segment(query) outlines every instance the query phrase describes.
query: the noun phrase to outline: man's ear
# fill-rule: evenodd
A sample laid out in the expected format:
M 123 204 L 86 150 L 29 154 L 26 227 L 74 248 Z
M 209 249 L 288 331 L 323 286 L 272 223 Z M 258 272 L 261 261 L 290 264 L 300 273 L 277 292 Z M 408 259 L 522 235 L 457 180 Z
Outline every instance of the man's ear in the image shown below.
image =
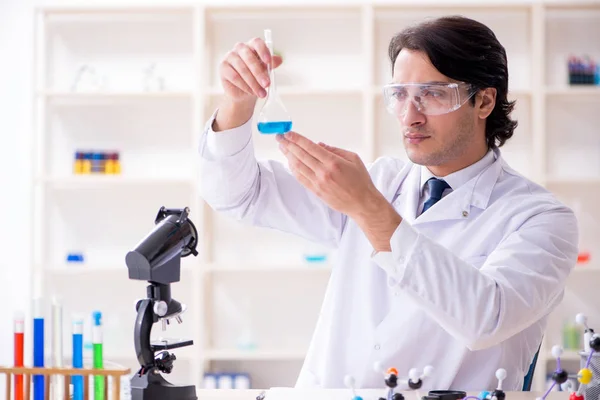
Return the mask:
M 497 92 L 496 88 L 486 88 L 481 90 L 479 94 L 481 100 L 480 105 L 478 111 L 478 115 L 480 119 L 484 119 L 488 117 L 491 113 L 495 106 L 496 102 L 496 96 Z

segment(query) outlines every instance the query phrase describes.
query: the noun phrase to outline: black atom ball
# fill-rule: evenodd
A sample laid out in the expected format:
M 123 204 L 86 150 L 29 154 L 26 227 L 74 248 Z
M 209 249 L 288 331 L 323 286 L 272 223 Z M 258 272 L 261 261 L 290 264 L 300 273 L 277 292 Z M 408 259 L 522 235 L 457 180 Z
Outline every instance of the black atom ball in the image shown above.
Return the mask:
M 397 385 L 397 376 L 394 374 L 390 374 L 385 380 L 386 386 L 390 388 L 395 388 Z
M 568 378 L 568 375 L 566 371 L 561 369 L 562 370 L 556 371 L 554 372 L 552 376 L 553 381 L 554 381 L 558 384 L 562 384 L 566 382 Z
M 394 393 L 392 397 L 392 400 L 403 400 L 405 399 L 403 395 L 400 393 Z
M 492 392 L 491 397 L 495 397 L 499 400 L 505 400 L 506 396 L 505 392 L 501 390 L 496 390 Z
M 408 383 L 409 387 L 409 388 L 414 389 L 414 390 L 419 389 L 422 387 L 423 381 L 420 379 L 419 378 L 416 382 L 409 379 Z
M 590 346 L 594 351 L 599 352 L 600 352 L 600 335 L 596 335 L 596 333 L 590 340 Z

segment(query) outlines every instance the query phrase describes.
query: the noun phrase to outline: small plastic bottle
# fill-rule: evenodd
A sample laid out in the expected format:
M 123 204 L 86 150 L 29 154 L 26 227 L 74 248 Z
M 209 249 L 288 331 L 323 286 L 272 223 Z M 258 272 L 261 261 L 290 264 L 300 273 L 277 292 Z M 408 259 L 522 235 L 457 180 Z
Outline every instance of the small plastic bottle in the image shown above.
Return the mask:
M 84 153 L 80 151 L 76 151 L 75 155 L 74 170 L 73 169 L 74 174 L 81 174 L 83 173 L 83 169 Z
M 101 152 L 94 152 L 92 156 L 92 163 L 91 172 L 94 173 L 104 173 L 105 171 L 105 165 L 104 154 Z
M 120 158 L 118 152 L 111 152 L 108 157 L 110 161 L 111 167 L 110 165 L 111 172 L 108 173 L 116 174 L 120 174 L 121 172 L 121 166 L 119 158 Z
M 114 157 L 114 153 L 112 152 L 107 154 L 106 159 L 107 157 L 105 164 L 105 173 L 108 174 L 115 174 L 116 163 Z
M 82 173 L 85 174 L 90 174 L 92 171 L 92 161 L 93 153 L 91 152 L 85 152 L 84 154 L 82 166 Z

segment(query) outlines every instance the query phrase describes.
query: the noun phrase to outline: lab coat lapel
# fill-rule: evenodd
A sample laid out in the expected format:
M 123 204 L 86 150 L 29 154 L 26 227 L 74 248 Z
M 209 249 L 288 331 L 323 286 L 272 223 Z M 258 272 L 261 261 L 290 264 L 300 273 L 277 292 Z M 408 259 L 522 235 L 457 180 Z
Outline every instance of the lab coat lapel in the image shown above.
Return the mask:
M 414 222 L 418 208 L 420 191 L 420 171 L 418 165 L 413 164 L 407 174 L 407 175 L 400 177 L 392 186 L 394 190 L 390 199 L 389 199 L 403 219 L 412 224 Z M 397 199 L 393 200 L 394 196 Z
M 445 196 L 428 210 L 416 218 L 413 225 L 417 225 L 425 223 L 463 219 L 467 219 L 471 213 L 471 208 L 474 206 L 481 209 L 486 209 L 493 189 L 499 177 L 502 167 L 503 160 L 500 156 L 499 151 L 496 150 L 497 158 L 492 164 L 479 174 L 468 182 L 456 190 Z

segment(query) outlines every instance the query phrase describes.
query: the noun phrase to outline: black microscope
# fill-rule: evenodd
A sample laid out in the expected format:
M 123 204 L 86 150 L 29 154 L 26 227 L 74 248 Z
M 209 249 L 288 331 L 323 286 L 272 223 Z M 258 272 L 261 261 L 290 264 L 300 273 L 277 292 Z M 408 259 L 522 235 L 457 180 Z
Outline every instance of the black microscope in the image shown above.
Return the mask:
M 172 318 L 181 323 L 181 315 L 185 310 L 185 306 L 172 298 L 170 284 L 180 280 L 180 270 L 181 258 L 191 255 L 197 256 L 198 233 L 194 225 L 188 218 L 190 208 L 178 209 L 168 209 L 162 206 L 155 220 L 155 227 L 135 248 L 126 255 L 126 263 L 130 279 L 148 281 L 146 298 L 138 301 L 136 305 L 137 316 L 134 329 L 134 341 L 137 358 L 140 364 L 140 370 L 131 378 L 131 388 L 132 400 L 197 400 L 195 385 L 177 386 L 167 381 L 160 373 L 171 373 L 176 356 L 170 353 L 166 350 L 192 345 L 193 340 L 151 342 L 151 331 L 154 323 L 161 321 L 164 328 Z

